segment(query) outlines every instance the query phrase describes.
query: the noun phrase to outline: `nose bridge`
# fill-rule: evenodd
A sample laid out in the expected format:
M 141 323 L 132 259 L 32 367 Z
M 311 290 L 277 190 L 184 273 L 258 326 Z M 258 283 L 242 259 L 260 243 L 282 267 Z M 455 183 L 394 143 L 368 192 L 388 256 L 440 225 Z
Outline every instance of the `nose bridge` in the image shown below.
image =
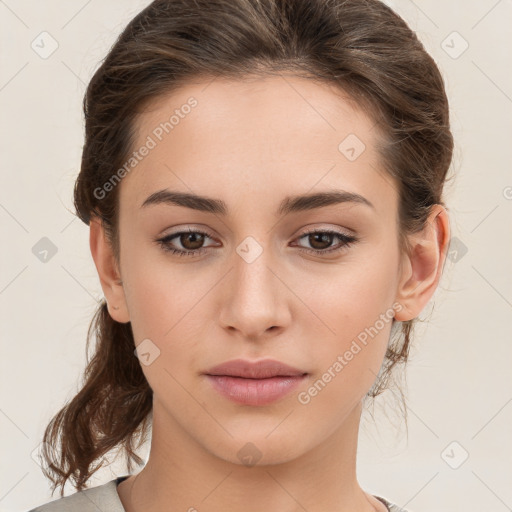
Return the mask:
M 252 235 L 248 235 L 235 249 L 236 255 L 234 258 L 234 271 L 235 289 L 236 293 L 240 295 L 239 299 L 250 307 L 251 303 L 261 300 L 270 308 L 275 299 L 275 276 L 270 272 L 269 267 L 272 268 L 275 259 L 272 253 L 272 244 L 269 236 L 260 235 L 258 239 Z
M 234 327 L 246 336 L 256 336 L 261 334 L 271 327 L 283 326 L 288 321 L 288 310 L 283 292 L 282 285 L 274 274 L 277 258 L 273 253 L 270 234 L 259 234 L 257 239 L 255 235 L 250 235 L 243 239 L 235 248 L 233 259 L 233 270 L 230 274 L 229 295 L 224 303 L 221 318 L 224 326 Z

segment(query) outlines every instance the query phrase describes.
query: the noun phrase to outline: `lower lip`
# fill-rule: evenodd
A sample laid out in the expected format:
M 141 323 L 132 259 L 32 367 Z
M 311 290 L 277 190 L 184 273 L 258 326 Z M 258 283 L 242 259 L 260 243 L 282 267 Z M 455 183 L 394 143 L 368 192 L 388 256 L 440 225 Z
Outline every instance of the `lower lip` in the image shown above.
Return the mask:
M 276 377 L 261 379 L 255 379 L 225 376 L 206 375 L 214 388 L 225 397 L 237 403 L 247 405 L 265 405 L 276 401 L 290 393 L 293 390 L 306 378 L 306 375 L 296 376 Z

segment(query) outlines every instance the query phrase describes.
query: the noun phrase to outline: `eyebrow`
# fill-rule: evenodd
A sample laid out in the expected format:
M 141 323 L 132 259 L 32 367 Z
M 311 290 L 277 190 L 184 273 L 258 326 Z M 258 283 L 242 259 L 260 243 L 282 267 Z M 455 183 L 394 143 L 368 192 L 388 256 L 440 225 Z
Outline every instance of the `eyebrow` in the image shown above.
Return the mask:
M 356 193 L 339 190 L 327 191 L 286 197 L 281 203 L 277 211 L 277 215 L 285 215 L 289 213 L 296 212 L 306 211 L 338 204 L 347 203 L 351 203 L 365 205 L 375 210 L 374 205 L 366 198 Z M 141 209 L 151 205 L 163 204 L 180 206 L 208 213 L 224 215 L 228 215 L 228 208 L 225 202 L 219 199 L 215 199 L 190 193 L 172 191 L 168 189 L 164 189 L 151 194 L 143 203 Z

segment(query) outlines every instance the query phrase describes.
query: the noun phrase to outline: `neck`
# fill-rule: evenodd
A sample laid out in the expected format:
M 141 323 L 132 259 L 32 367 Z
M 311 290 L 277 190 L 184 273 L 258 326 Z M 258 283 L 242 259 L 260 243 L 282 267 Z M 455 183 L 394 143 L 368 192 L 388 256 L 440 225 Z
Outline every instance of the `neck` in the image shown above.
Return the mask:
M 349 415 L 341 427 L 319 445 L 297 458 L 277 464 L 250 467 L 221 459 L 207 451 L 165 414 L 155 403 L 153 414 L 153 423 L 150 456 L 147 463 L 141 472 L 118 485 L 118 492 L 126 512 L 156 512 L 173 510 L 218 512 L 228 510 L 235 512 L 260 512 L 264 510 L 286 512 L 322 512 L 326 510 L 340 512 L 370 512 L 386 510 L 384 505 L 359 487 L 356 476 L 356 454 L 361 407 L 360 403 Z

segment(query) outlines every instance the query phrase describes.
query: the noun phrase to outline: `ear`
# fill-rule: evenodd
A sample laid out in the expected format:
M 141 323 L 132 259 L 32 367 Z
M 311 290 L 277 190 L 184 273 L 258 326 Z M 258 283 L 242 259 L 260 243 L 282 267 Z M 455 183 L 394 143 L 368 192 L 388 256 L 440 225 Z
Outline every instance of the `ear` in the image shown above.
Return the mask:
M 425 228 L 419 233 L 409 236 L 408 240 L 411 247 L 410 253 L 403 256 L 401 277 L 396 300 L 402 305 L 402 309 L 395 314 L 395 321 L 405 321 L 417 318 L 435 292 L 442 274 L 450 238 L 450 231 L 449 218 L 446 210 L 442 205 L 435 204 L 429 216 Z
M 124 291 L 120 274 L 111 244 L 108 240 L 102 223 L 96 216 L 90 219 L 90 236 L 89 240 L 91 253 L 98 273 L 102 289 L 107 301 L 109 314 L 116 321 L 122 323 L 126 323 L 130 321 Z

